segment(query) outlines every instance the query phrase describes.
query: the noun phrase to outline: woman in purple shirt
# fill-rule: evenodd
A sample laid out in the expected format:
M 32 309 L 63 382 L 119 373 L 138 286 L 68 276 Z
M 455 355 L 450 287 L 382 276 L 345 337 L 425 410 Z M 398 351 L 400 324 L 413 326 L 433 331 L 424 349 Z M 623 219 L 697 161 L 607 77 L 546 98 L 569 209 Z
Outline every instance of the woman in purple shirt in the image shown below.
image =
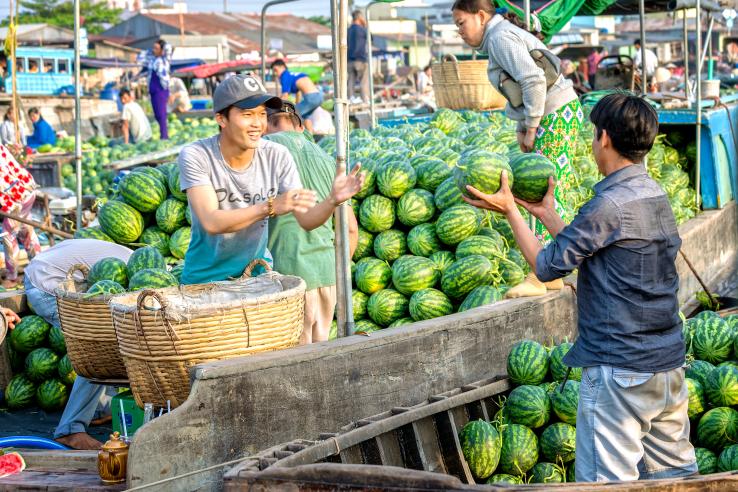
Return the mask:
M 146 57 L 145 64 L 148 71 L 148 84 L 152 107 L 156 121 L 158 122 L 160 130 L 160 138 L 164 140 L 168 139 L 167 116 L 167 105 L 169 98 L 169 85 L 171 66 L 171 54 L 172 52 L 171 45 L 160 39 L 154 42 L 151 52 L 147 52 Z

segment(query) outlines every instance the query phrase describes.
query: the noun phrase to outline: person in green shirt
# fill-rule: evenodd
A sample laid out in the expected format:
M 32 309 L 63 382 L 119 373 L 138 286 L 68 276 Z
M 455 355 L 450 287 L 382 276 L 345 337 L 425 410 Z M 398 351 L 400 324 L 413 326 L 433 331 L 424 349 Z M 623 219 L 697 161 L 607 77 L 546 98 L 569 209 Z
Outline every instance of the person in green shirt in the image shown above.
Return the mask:
M 298 276 L 304 279 L 306 283 L 304 327 L 300 343 L 305 344 L 327 340 L 336 305 L 336 280 L 334 234 L 331 220 L 310 232 L 300 227 L 292 214 L 270 218 L 268 248 L 274 260 L 274 269 L 283 274 Z M 268 125 L 266 139 L 286 147 L 294 159 L 301 181 L 305 187 L 316 192 L 318 201 L 325 199 L 330 193 L 336 170 L 333 159 L 304 133 L 303 120 L 291 102 L 284 101 L 281 108 L 268 111 Z M 349 243 L 352 256 L 358 241 L 358 225 L 353 212 L 349 207 Z

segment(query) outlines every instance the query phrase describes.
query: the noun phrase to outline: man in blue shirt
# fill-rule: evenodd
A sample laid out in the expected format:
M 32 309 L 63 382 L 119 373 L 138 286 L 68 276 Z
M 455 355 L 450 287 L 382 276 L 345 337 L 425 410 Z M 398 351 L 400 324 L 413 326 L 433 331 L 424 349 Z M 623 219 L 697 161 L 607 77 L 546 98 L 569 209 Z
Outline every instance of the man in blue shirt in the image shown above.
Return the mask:
M 352 25 L 348 28 L 348 95 L 349 99 L 354 99 L 356 81 L 359 80 L 361 98 L 364 103 L 369 103 L 369 74 L 367 68 L 368 57 L 366 20 L 363 14 L 360 10 L 355 10 L 352 15 L 353 19 Z
M 48 122 L 42 117 L 38 108 L 32 107 L 28 113 L 33 124 L 34 130 L 33 134 L 27 138 L 27 145 L 34 149 L 47 144 L 52 145 L 56 145 L 56 135 L 54 130 Z
M 695 452 L 689 441 L 688 390 L 684 382 L 685 347 L 677 297 L 678 279 L 675 261 L 681 242 L 671 207 L 663 190 L 649 177 L 643 164 L 658 132 L 658 116 L 651 106 L 639 97 L 622 93 L 608 95 L 594 107 L 590 117 L 596 129 L 592 147 L 599 171 L 606 177 L 595 186 L 595 196 L 582 207 L 569 226 L 554 212 L 554 180 L 550 177 L 548 193 L 540 203 L 529 203 L 513 198 L 504 172 L 499 193 L 488 196 L 469 186 L 471 204 L 505 213 L 525 258 L 541 282 L 562 278 L 578 268 L 578 339 L 563 361 L 569 366 L 583 368 L 577 419 L 577 481 L 601 481 L 680 477 L 696 473 Z M 516 201 L 544 224 L 554 239 L 546 248 L 541 246 L 519 212 Z
M 279 78 L 282 94 L 282 99 L 288 99 L 290 94 L 294 94 L 297 101 L 296 108 L 302 118 L 305 120 L 311 115 L 314 110 L 322 104 L 323 100 L 323 94 L 320 90 L 305 73 L 299 72 L 290 72 L 286 64 L 283 60 L 276 60 L 271 65 L 275 78 Z M 306 126 L 309 131 L 313 131 L 311 125 L 306 120 Z

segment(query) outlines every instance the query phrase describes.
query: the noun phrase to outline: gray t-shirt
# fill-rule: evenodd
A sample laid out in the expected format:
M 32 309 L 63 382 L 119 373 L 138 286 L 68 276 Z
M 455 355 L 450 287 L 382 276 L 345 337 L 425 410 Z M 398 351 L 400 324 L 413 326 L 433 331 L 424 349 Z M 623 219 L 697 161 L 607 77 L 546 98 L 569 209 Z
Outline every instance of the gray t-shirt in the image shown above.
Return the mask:
M 187 146 L 180 152 L 178 163 L 180 171 L 180 186 L 182 191 L 195 186 L 213 186 L 221 210 L 241 209 L 264 202 L 268 198 L 302 186 L 294 161 L 288 150 L 282 145 L 262 139 L 254 155 L 251 165 L 244 171 L 235 171 L 225 161 L 220 150 L 220 136 L 216 135 Z M 262 220 L 239 232 L 212 235 L 207 233 L 193 212 L 191 241 L 185 258 L 185 266 L 182 276 L 182 284 L 205 283 L 239 277 L 251 260 L 267 258 L 268 220 Z
M 69 269 L 76 264 L 83 264 L 91 268 L 98 261 L 104 258 L 113 257 L 127 262 L 133 251 L 127 247 L 110 242 L 93 239 L 70 239 L 61 242 L 50 248 L 36 255 L 25 269 L 25 275 L 33 286 L 53 296 L 57 286 L 66 279 Z

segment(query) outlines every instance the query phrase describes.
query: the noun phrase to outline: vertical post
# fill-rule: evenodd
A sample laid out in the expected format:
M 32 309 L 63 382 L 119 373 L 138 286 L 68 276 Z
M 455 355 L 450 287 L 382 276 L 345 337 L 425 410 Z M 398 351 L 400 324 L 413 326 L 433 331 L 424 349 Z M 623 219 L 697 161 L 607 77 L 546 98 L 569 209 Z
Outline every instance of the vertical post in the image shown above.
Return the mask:
M 334 95 L 335 104 L 334 109 L 336 132 L 336 164 L 337 172 L 347 172 L 348 115 L 347 84 L 347 56 L 348 0 L 331 0 L 331 8 L 333 47 Z M 347 216 L 349 204 L 345 202 L 336 209 L 336 238 L 335 242 L 336 252 L 337 300 L 337 329 L 339 336 L 348 336 L 353 334 L 354 330 L 351 277 L 350 272 L 350 257 L 348 237 L 348 225 Z
M 271 0 L 264 4 L 261 11 L 260 45 L 261 53 L 261 74 L 262 82 L 266 85 L 265 75 L 266 77 L 266 25 L 265 27 L 266 19 L 266 12 L 269 7 L 280 4 L 294 1 L 296 0 Z
M 686 8 L 682 9 L 683 21 L 683 46 L 684 68 L 684 78 L 685 94 L 687 101 L 691 101 L 691 92 L 689 86 L 689 44 L 687 12 Z
M 76 196 L 77 200 L 76 219 L 76 227 L 78 231 L 82 226 L 82 161 L 81 146 L 82 142 L 81 129 L 81 95 L 80 72 L 80 44 L 81 40 L 80 33 L 80 0 L 74 0 L 74 33 L 75 37 L 74 68 L 75 108 L 75 157 L 76 179 Z
M 702 102 L 701 71 L 700 55 L 702 51 L 702 35 L 701 31 L 702 21 L 702 17 L 701 0 L 696 0 L 696 95 L 695 107 L 696 113 L 696 152 L 695 175 L 696 203 L 698 210 L 701 204 L 701 131 L 702 119 L 701 106 Z
M 713 49 L 712 45 L 714 18 L 712 12 L 708 12 L 709 27 L 707 33 L 706 45 L 707 45 L 706 51 L 707 69 L 707 79 L 713 79 L 714 70 Z
M 223 13 L 227 13 L 228 11 L 228 4 L 227 0 L 223 0 Z
M 376 125 L 376 120 L 375 97 L 374 90 L 373 67 L 373 57 L 372 40 L 370 22 L 370 9 L 376 2 L 371 2 L 366 6 L 365 16 L 367 24 L 366 28 L 367 32 L 367 48 L 368 52 L 367 59 L 367 67 L 369 79 L 369 92 L 370 128 L 374 128 Z
M 523 8 L 524 12 L 524 19 L 526 27 L 526 29 L 530 30 L 531 26 L 531 9 L 530 0 L 524 0 L 524 4 Z
M 646 96 L 648 84 L 648 77 L 646 69 L 646 42 L 645 19 L 645 9 L 644 0 L 639 0 L 639 13 L 640 29 L 641 51 L 641 93 Z
M 9 67 L 11 74 L 12 103 L 9 109 L 13 111 L 14 120 L 15 144 L 18 145 L 22 144 L 20 133 L 20 101 L 17 90 L 17 72 L 16 59 L 17 37 L 17 30 L 13 35 L 10 58 Z M 10 21 L 10 25 L 15 26 L 15 19 L 17 19 L 17 10 L 19 2 L 13 5 L 13 0 L 10 0 L 9 11 Z M 10 30 L 8 27 L 8 35 L 10 35 Z

